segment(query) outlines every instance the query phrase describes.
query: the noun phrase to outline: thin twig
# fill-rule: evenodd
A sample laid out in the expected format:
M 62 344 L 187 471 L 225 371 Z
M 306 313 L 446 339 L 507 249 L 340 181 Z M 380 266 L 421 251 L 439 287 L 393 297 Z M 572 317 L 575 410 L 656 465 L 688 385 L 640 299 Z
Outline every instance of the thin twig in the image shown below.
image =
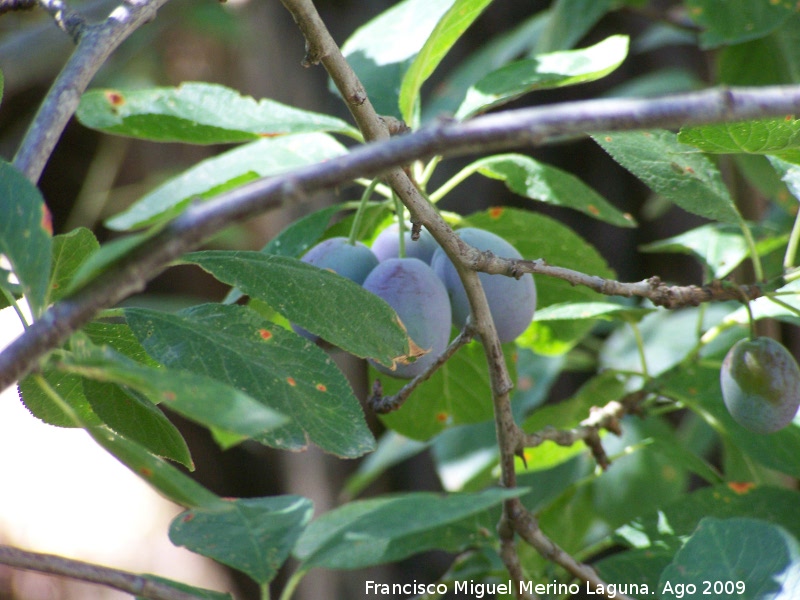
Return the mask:
M 587 583 L 595 593 L 600 593 L 609 598 L 614 598 L 622 600 L 633 600 L 628 596 L 609 589 L 609 585 L 599 577 L 591 567 L 577 561 L 540 530 L 536 520 L 524 507 L 518 499 L 511 500 L 512 507 L 508 512 L 515 531 L 529 544 L 533 547 L 545 558 L 561 566 L 573 576 Z
M 73 579 L 101 585 L 152 600 L 196 600 L 202 597 L 173 587 L 146 576 L 54 555 L 28 551 L 0 544 L 0 563 L 11 567 L 53 575 L 68 577 Z
M 37 4 L 38 0 L 0 0 L 0 15 L 14 11 L 32 10 Z
M 64 0 L 38 0 L 40 5 L 53 17 L 59 27 L 71 37 L 76 44 L 79 43 L 81 37 L 87 25 L 85 20 L 81 14 L 76 11 L 69 8 Z
M 384 397 L 382 393 L 382 387 L 378 380 L 373 387 L 373 393 L 367 402 L 371 409 L 378 414 L 386 414 L 400 408 L 419 385 L 430 378 L 441 366 L 445 364 L 456 351 L 473 339 L 473 334 L 470 326 L 467 326 L 452 340 L 448 346 L 426 370 L 415 377 L 395 394 Z
M 521 436 L 520 443 L 516 453 L 520 454 L 524 448 L 536 447 L 548 441 L 564 446 L 570 446 L 581 440 L 589 447 L 595 459 L 602 468 L 606 469 L 610 466 L 610 462 L 600 442 L 599 431 L 604 429 L 620 436 L 622 432 L 619 421 L 624 415 L 638 412 L 640 404 L 648 395 L 648 391 L 640 390 L 629 394 L 619 400 L 612 401 L 601 407 L 592 407 L 589 417 L 580 422 L 577 427 L 567 430 L 548 428 L 532 433 L 526 433 Z
M 89 25 L 79 24 L 71 17 L 67 25 L 72 33 L 78 36 L 77 47 L 54 82 L 30 126 L 14 159 L 14 165 L 33 183 L 38 182 L 42 172 L 66 126 L 77 108 L 81 96 L 96 73 L 116 48 L 134 31 L 143 24 L 153 19 L 157 11 L 168 0 L 125 0 L 101 23 Z M 55 7 L 57 2 L 49 1 L 42 4 Z

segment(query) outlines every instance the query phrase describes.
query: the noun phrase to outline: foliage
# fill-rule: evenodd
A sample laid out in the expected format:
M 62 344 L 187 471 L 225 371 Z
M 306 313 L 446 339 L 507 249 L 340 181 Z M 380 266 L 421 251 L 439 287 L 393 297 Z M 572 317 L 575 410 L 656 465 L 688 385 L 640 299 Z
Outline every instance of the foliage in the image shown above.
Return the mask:
M 327 207 L 294 222 L 260 251 L 207 249 L 185 254 L 179 263 L 196 265 L 232 288 L 227 300 L 173 312 L 146 308 L 106 309 L 18 382 L 22 400 L 36 417 L 54 426 L 84 427 L 98 443 L 165 496 L 186 507 L 169 528 L 172 541 L 248 574 L 265 590 L 290 556 L 300 562 L 283 595 L 311 568 L 357 569 L 438 548 L 460 556 L 441 580 L 452 589 L 459 580 L 582 583 L 584 571 L 531 549 L 524 534 L 512 539 L 518 567 L 506 557 L 509 540 L 495 526 L 514 501 L 538 516 L 542 531 L 570 557 L 594 563 L 600 576 L 633 598 L 700 596 L 710 581 L 713 598 L 788 599 L 800 594 L 800 493 L 800 417 L 776 434 L 758 435 L 746 431 L 727 414 L 718 382 L 723 358 L 751 320 L 799 325 L 796 204 L 784 201 L 789 192 L 800 200 L 800 120 L 790 116 L 668 130 L 592 131 L 594 142 L 663 201 L 704 220 L 702 225 L 641 249 L 694 256 L 709 280 L 707 290 L 734 302 L 666 308 L 601 293 L 566 278 L 536 274 L 538 311 L 526 331 L 489 360 L 480 337 L 462 345 L 428 380 L 414 381 L 406 404 L 380 418 L 384 431 L 376 440 L 352 388 L 324 349 L 293 332 L 290 321 L 353 355 L 390 367 L 416 352 L 406 330 L 388 304 L 348 279 L 299 260 L 309 247 L 344 230 L 333 218 L 346 212 L 350 240 L 368 243 L 386 228 L 414 217 L 387 186 L 359 178 L 361 200 Z M 236 144 L 150 190 L 105 225 L 128 236 L 102 247 L 87 228 L 53 235 L 45 197 L 12 163 L 0 162 L 0 236 L 2 307 L 26 301 L 37 323 L 51 304 L 64 303 L 137 253 L 191 207 L 256 181 L 349 155 L 364 134 L 337 118 L 246 96 L 218 84 L 189 82 L 174 88 L 89 90 L 76 111 L 79 123 L 107 134 L 190 144 Z M 457 123 L 541 91 L 605 79 L 628 59 L 633 45 L 622 33 L 593 44 L 579 43 L 604 13 L 641 8 L 646 2 L 557 0 L 517 28 L 491 39 L 441 77 L 444 83 L 430 92 L 424 84 L 482 13 L 493 9 L 489 0 L 403 0 L 358 29 L 342 49 L 380 113 L 401 118 L 413 129 L 425 128 L 434 111 L 446 110 Z M 482 154 L 442 184 L 433 176 L 443 157 L 417 161 L 407 168 L 434 207 L 472 176 L 519 195 L 518 208 L 495 207 L 467 215 L 445 214 L 453 228 L 475 227 L 500 235 L 526 258 L 611 281 L 616 276 L 591 240 L 554 218 L 536 212 L 537 202 L 561 207 L 611 227 L 634 229 L 638 221 L 571 173 L 521 152 Z M 194 468 L 189 448 L 162 408 L 207 426 L 221 447 L 254 443 L 297 452 L 311 444 L 348 460 L 371 454 L 346 487 L 353 495 L 397 461 L 430 448 L 446 494 L 420 492 L 352 501 L 315 518 L 310 500 L 295 496 L 221 500 L 171 464 Z M 800 83 L 800 56 L 792 44 L 800 19 L 795 3 L 687 0 L 675 6 L 685 21 L 650 24 L 652 38 L 691 40 L 715 65 L 709 84 L 752 84 L 753 72 L 739 57 L 779 49 L 756 83 Z M 516 386 L 509 401 L 524 447 L 505 447 L 492 424 L 506 401 L 496 387 L 496 360 L 504 360 Z M 730 184 L 732 172 L 759 190 L 770 189 L 767 211 L 745 218 L 738 193 Z M 560 375 L 581 369 L 586 383 L 569 398 L 541 407 Z M 401 392 L 401 384 L 371 370 L 387 397 Z M 507 490 L 507 460 L 516 454 L 517 487 Z M 758 285 L 763 297 L 754 302 L 738 283 Z M 657 93 L 670 92 L 671 78 L 665 78 Z M 627 81 L 625 94 L 644 81 Z

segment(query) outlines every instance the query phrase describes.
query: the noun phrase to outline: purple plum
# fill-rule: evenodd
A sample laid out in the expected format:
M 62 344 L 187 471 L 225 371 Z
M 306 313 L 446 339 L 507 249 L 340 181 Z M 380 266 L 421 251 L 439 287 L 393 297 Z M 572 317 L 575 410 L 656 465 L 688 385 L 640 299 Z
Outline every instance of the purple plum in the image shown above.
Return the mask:
M 410 223 L 404 230 L 405 249 L 406 257 L 419 259 L 430 265 L 433 255 L 439 245 L 428 231 L 423 228 L 417 241 L 411 239 Z M 390 258 L 399 258 L 399 226 L 395 222 L 379 233 L 370 247 L 380 262 Z

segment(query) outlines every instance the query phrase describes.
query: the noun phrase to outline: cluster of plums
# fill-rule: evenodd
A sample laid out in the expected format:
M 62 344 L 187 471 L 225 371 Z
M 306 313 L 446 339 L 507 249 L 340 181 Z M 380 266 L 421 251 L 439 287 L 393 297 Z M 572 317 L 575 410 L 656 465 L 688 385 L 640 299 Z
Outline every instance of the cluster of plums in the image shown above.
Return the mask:
M 411 340 L 427 352 L 412 363 L 396 365 L 395 371 L 374 363 L 380 371 L 397 378 L 411 378 L 421 373 L 436 360 L 448 344 L 452 325 L 462 329 L 470 313 L 467 295 L 452 263 L 430 234 L 423 229 L 418 240 L 412 242 L 410 230 L 404 233 L 405 258 L 399 258 L 400 239 L 398 225 L 387 227 L 378 235 L 370 248 L 361 243 L 351 244 L 343 237 L 330 238 L 314 246 L 301 259 L 318 267 L 331 270 L 354 281 L 386 301 L 397 312 Z M 501 343 L 512 341 L 524 331 L 532 320 L 536 304 L 536 291 L 532 275 L 526 273 L 519 280 L 505 276 L 480 273 L 480 277 Z M 482 229 L 464 228 L 456 233 L 467 243 L 482 251 L 489 251 L 505 258 L 521 258 L 520 253 L 503 238 Z M 311 337 L 308 333 L 298 330 L 301 334 Z
M 721 388 L 724 402 L 731 416 L 742 426 L 755 433 L 766 434 L 778 431 L 791 423 L 800 407 L 800 369 L 794 358 L 785 347 L 775 340 L 765 337 L 757 337 L 752 339 L 742 339 L 731 348 L 724 359 L 720 376 Z

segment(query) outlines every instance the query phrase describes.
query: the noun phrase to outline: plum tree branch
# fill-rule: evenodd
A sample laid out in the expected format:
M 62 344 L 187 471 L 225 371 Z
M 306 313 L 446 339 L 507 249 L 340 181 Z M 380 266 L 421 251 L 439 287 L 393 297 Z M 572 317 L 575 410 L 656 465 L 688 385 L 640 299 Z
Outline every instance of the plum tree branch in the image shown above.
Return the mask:
M 143 24 L 153 19 L 156 12 L 168 0 L 125 0 L 101 23 L 87 24 L 73 12 L 67 12 L 62 0 L 41 0 L 41 4 L 55 17 L 57 22 L 76 40 L 77 46 L 54 82 L 27 131 L 14 159 L 14 165 L 33 183 L 37 182 L 65 127 L 77 108 L 81 96 L 94 76 L 110 55 L 130 34 Z
M 204 203 L 193 205 L 159 232 L 144 241 L 129 254 L 73 295 L 56 304 L 0 354 L 0 389 L 4 389 L 31 371 L 45 354 L 61 345 L 67 338 L 99 313 L 138 291 L 182 254 L 198 247 L 204 240 L 228 226 L 244 221 L 289 201 L 302 202 L 313 194 L 343 186 L 357 178 L 379 176 L 393 167 L 433 155 L 454 156 L 533 144 L 541 145 L 594 132 L 730 122 L 800 112 L 800 86 L 773 86 L 761 88 L 714 89 L 653 99 L 607 99 L 579 101 L 486 115 L 464 123 L 442 122 L 409 134 L 361 146 L 345 155 L 274 177 L 257 180 L 224 193 Z M 481 261 L 481 252 L 468 247 L 464 260 Z
M 29 551 L 3 545 L 0 545 L 0 563 L 15 568 L 35 571 L 51 575 L 63 576 L 116 589 L 136 596 L 153 600 L 196 600 L 199 596 L 176 588 L 149 577 L 107 567 L 66 558 L 60 556 Z

